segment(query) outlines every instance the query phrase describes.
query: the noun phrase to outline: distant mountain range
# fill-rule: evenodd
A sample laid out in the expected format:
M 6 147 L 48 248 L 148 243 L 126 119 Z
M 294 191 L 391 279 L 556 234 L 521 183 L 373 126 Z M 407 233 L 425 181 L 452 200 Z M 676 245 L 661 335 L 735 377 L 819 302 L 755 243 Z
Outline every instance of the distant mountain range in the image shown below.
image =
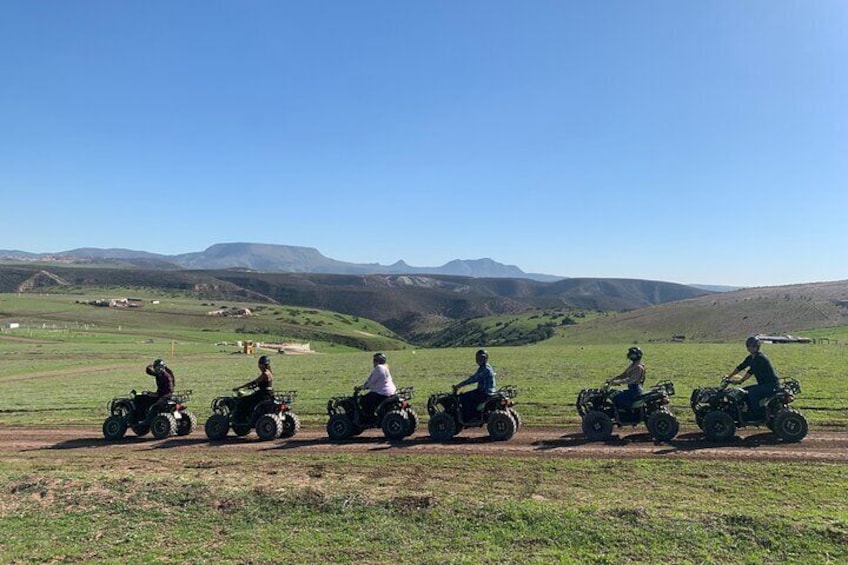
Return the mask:
M 66 263 L 94 263 L 121 264 L 143 268 L 207 270 L 234 269 L 275 273 L 356 274 L 404 274 L 465 276 L 479 278 L 523 278 L 545 282 L 552 282 L 565 278 L 558 276 L 525 272 L 515 265 L 506 265 L 488 258 L 469 260 L 453 260 L 439 267 L 413 267 L 401 260 L 391 265 L 381 265 L 377 263 L 361 264 L 341 261 L 326 257 L 315 248 L 261 243 L 218 243 L 203 251 L 176 255 L 166 255 L 119 248 L 102 249 L 98 248 L 82 248 L 54 253 L 34 253 L 11 250 L 0 250 L 0 259 L 31 261 L 52 261 Z

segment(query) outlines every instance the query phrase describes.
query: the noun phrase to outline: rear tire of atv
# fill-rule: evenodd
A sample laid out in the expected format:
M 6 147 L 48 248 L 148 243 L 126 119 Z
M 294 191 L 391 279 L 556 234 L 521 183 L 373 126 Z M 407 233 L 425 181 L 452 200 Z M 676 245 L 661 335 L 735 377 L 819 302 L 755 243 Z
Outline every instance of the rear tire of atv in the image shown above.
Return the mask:
M 333 440 L 344 440 L 352 437 L 355 433 L 355 427 L 350 417 L 346 414 L 335 414 L 330 417 L 326 426 L 328 437 Z
M 515 419 L 505 410 L 497 410 L 490 413 L 487 423 L 487 430 L 492 440 L 497 441 L 507 441 L 513 437 L 517 430 L 517 425 Z
M 220 414 L 212 414 L 205 423 L 204 429 L 208 439 L 214 441 L 220 441 L 225 439 L 229 430 L 229 419 L 226 415 Z
M 679 423 L 672 413 L 662 410 L 650 415 L 646 423 L 649 431 L 654 440 L 658 442 L 667 442 L 673 439 L 679 431 Z
M 189 411 L 183 411 L 181 419 L 177 423 L 177 435 L 182 436 L 189 435 L 197 429 L 197 418 L 195 414 Z
M 136 424 L 131 426 L 132 431 L 133 431 L 137 437 L 142 437 L 149 433 L 150 429 L 150 426 L 146 424 Z
M 808 423 L 805 417 L 799 412 L 793 409 L 787 409 L 778 413 L 774 420 L 774 431 L 782 441 L 792 443 L 800 441 L 808 434 Z
M 297 415 L 292 412 L 286 412 L 281 415 L 283 426 L 283 430 L 280 438 L 291 438 L 299 432 L 301 428 L 301 423 Z
M 173 414 L 167 413 L 162 413 L 155 416 L 152 421 L 150 426 L 153 437 L 158 440 L 164 439 L 170 436 L 176 435 L 177 429 L 177 421 Z
M 116 415 L 112 415 L 107 417 L 103 424 L 102 430 L 105 438 L 110 441 L 116 441 L 123 438 L 127 429 L 127 424 L 124 417 Z
M 257 436 L 263 441 L 269 441 L 278 438 L 282 434 L 283 428 L 283 423 L 281 418 L 276 414 L 264 414 L 257 420 L 255 428 Z
M 710 441 L 717 442 L 722 442 L 727 441 L 734 437 L 736 428 L 733 418 L 725 412 L 719 411 L 711 411 L 704 416 L 703 423 L 703 430 L 705 435 Z
M 409 426 L 409 422 L 406 413 L 400 410 L 394 410 L 385 414 L 382 421 L 382 430 L 385 437 L 390 440 L 395 441 L 403 439 L 406 435 L 407 430 Z
M 456 421 L 450 414 L 443 412 L 437 412 L 430 417 L 428 424 L 428 429 L 431 439 L 435 441 L 449 441 L 458 433 Z
M 591 442 L 602 441 L 607 441 L 612 437 L 613 424 L 611 418 L 603 412 L 596 410 L 588 410 L 582 420 L 582 430 L 586 439 Z

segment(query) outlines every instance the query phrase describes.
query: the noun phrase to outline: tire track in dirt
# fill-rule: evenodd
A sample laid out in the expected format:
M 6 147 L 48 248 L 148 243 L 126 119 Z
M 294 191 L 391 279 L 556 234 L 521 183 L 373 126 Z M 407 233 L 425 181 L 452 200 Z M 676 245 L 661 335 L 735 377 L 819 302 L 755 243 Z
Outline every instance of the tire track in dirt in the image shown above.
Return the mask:
M 848 431 L 813 431 L 800 443 L 784 443 L 765 429 L 740 430 L 739 435 L 730 442 L 718 444 L 707 441 L 698 430 L 684 430 L 672 442 L 656 444 L 645 432 L 620 431 L 609 442 L 587 443 L 578 429 L 543 428 L 525 427 L 508 442 L 492 442 L 482 429 L 464 431 L 452 441 L 441 444 L 431 441 L 424 428 L 407 440 L 395 442 L 387 441 L 378 430 L 368 430 L 363 435 L 346 441 L 331 441 L 322 428 L 303 430 L 292 439 L 261 442 L 252 434 L 243 439 L 230 435 L 224 442 L 210 442 L 201 429 L 188 436 L 156 440 L 149 437 L 137 438 L 130 433 L 120 442 L 106 442 L 98 428 L 84 427 L 41 428 L 0 426 L 0 452 L 23 452 L 35 450 L 96 450 L 100 449 L 144 451 L 157 450 L 158 453 L 207 452 L 211 457 L 217 452 L 263 452 L 270 456 L 291 454 L 367 453 L 397 455 L 434 455 L 593 458 L 678 458 L 708 460 L 747 460 L 829 462 L 848 463 Z

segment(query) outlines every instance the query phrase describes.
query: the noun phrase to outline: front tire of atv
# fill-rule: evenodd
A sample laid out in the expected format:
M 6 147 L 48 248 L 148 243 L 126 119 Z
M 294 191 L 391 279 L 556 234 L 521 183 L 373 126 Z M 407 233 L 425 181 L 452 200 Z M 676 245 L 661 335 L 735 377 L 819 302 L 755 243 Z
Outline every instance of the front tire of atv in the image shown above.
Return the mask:
M 283 428 L 283 423 L 281 418 L 276 414 L 264 414 L 257 420 L 255 428 L 258 438 L 263 441 L 269 441 L 278 438 L 282 434 Z
M 656 442 L 667 442 L 673 439 L 679 431 L 679 423 L 673 414 L 664 410 L 662 410 L 650 415 L 646 423 L 648 430 Z
M 134 432 L 136 436 L 141 437 L 145 436 L 150 430 L 150 426 L 146 424 L 135 424 L 131 426 L 132 431 Z
M 212 414 L 205 423 L 204 429 L 208 439 L 214 441 L 220 441 L 225 439 L 229 430 L 229 419 L 226 415 L 220 414 Z
M 116 415 L 112 415 L 107 417 L 103 424 L 102 428 L 105 439 L 112 441 L 121 440 L 124 436 L 127 429 L 127 424 L 124 417 Z
M 703 433 L 704 429 L 704 413 L 695 413 L 695 420 L 696 424 Z
M 602 441 L 606 441 L 610 439 L 612 435 L 613 425 L 611 418 L 605 413 L 597 410 L 588 410 L 582 420 L 582 430 L 586 439 L 591 442 Z
M 382 430 L 386 438 L 393 441 L 401 440 L 406 436 L 406 432 L 409 426 L 409 422 L 405 412 L 398 410 L 394 410 L 385 414 L 382 423 Z
M 286 412 L 280 417 L 282 418 L 283 428 L 280 438 L 290 438 L 297 434 L 301 428 L 301 423 L 297 415 L 292 412 Z
M 517 430 L 517 425 L 515 420 L 506 410 L 497 410 L 490 413 L 487 423 L 487 430 L 492 440 L 497 441 L 506 441 L 512 438 Z
M 413 435 L 417 428 L 421 420 L 415 410 L 410 407 L 406 409 L 407 420 L 408 424 L 405 432 L 404 437 L 407 437 Z
M 182 417 L 177 423 L 177 436 L 183 436 L 188 435 L 197 429 L 197 418 L 194 413 L 186 410 L 182 413 Z
M 717 442 L 727 441 L 734 437 L 736 428 L 733 418 L 725 412 L 719 411 L 711 411 L 704 416 L 703 423 L 703 430 L 705 435 L 710 441 Z
M 326 426 L 328 437 L 333 440 L 342 440 L 347 439 L 353 436 L 355 432 L 355 427 L 350 417 L 346 414 L 335 414 L 330 417 Z
M 455 420 L 450 414 L 443 412 L 437 412 L 430 417 L 428 424 L 428 429 L 431 439 L 438 441 L 447 441 L 453 438 L 457 432 L 457 425 Z
M 523 425 L 522 419 L 519 413 L 513 408 L 510 408 L 506 410 L 513 418 L 516 424 L 516 433 L 520 431 Z
M 152 421 L 150 426 L 153 437 L 158 440 L 164 439 L 170 436 L 176 435 L 177 431 L 177 421 L 173 414 L 167 413 L 162 413 L 155 416 Z
M 805 417 L 799 412 L 793 409 L 787 409 L 778 413 L 774 419 L 774 432 L 785 442 L 797 442 L 802 440 L 808 433 L 808 423 Z

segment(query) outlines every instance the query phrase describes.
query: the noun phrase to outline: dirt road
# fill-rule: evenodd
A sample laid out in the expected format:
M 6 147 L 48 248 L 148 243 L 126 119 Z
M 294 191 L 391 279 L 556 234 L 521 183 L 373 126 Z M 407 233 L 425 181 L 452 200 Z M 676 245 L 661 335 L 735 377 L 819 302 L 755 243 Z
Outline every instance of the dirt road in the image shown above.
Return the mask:
M 764 428 L 742 430 L 732 442 L 716 444 L 706 441 L 698 430 L 684 430 L 670 443 L 656 444 L 640 428 L 619 430 L 609 442 L 587 444 L 579 430 L 524 427 L 512 440 L 505 442 L 491 442 L 483 429 L 465 430 L 452 442 L 434 443 L 429 438 L 424 427 L 406 441 L 392 442 L 385 440 L 379 430 L 369 430 L 360 436 L 344 442 L 330 441 L 321 427 L 302 430 L 292 439 L 261 442 L 252 434 L 245 438 L 229 437 L 224 442 L 208 442 L 201 425 L 200 429 L 188 436 L 157 440 L 150 437 L 136 438 L 131 432 L 121 441 L 112 443 L 105 441 L 98 427 L 68 427 L 49 429 L 0 426 L 0 450 L 7 453 L 37 450 L 95 450 L 99 449 L 144 451 L 166 449 L 179 452 L 183 450 L 215 452 L 254 451 L 273 455 L 321 453 L 383 453 L 413 455 L 460 455 L 586 458 L 685 458 L 715 460 L 745 459 L 787 461 L 848 462 L 848 431 L 813 431 L 801 442 L 794 444 L 783 443 Z

